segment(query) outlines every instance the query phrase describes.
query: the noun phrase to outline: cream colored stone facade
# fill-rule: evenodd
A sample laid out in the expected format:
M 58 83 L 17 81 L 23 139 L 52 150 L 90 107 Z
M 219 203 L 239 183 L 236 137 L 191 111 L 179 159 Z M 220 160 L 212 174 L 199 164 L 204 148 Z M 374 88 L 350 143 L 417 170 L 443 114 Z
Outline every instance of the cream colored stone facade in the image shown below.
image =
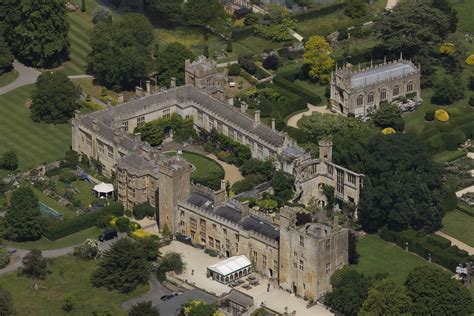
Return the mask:
M 196 61 L 185 60 L 185 84 L 194 86 L 201 91 L 221 101 L 225 101 L 224 90 L 225 78 L 223 73 L 219 73 L 215 62 L 207 60 L 205 56 L 199 56 Z
M 352 114 L 358 117 L 364 117 L 369 113 L 377 109 L 381 102 L 391 102 L 411 94 L 416 101 L 420 100 L 421 96 L 420 81 L 421 83 L 421 69 L 410 61 L 401 58 L 397 60 L 360 70 L 353 71 L 351 67 L 346 66 L 339 68 L 332 74 L 330 99 L 332 110 L 345 116 Z

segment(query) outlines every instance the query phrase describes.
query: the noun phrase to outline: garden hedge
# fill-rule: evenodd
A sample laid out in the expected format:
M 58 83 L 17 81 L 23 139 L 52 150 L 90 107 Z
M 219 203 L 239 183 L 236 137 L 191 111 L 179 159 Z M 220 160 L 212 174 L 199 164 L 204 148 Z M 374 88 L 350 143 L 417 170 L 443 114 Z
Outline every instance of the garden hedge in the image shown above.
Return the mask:
M 231 38 L 235 41 L 251 36 L 254 34 L 253 26 L 246 26 L 248 27 L 240 28 L 236 29 L 232 31 Z
M 336 4 L 330 5 L 322 8 L 318 8 L 307 10 L 301 13 L 299 13 L 292 15 L 292 18 L 296 19 L 298 21 L 304 21 L 318 18 L 327 15 L 337 12 L 339 10 L 343 9 L 346 5 L 346 3 L 338 3 Z
M 425 236 L 413 230 L 407 230 L 399 232 L 391 231 L 384 227 L 380 232 L 380 238 L 386 241 L 394 243 L 403 249 L 408 245 L 408 250 L 417 254 L 426 259 L 431 256 L 431 261 L 454 271 L 459 264 L 474 260 L 474 256 L 469 256 L 468 253 L 455 246 L 452 246 L 450 241 L 440 236 L 432 235 Z
M 470 216 L 473 216 L 474 218 L 474 208 L 466 204 L 461 202 L 456 205 L 456 208 L 460 211 Z
M 320 96 L 307 90 L 303 89 L 294 83 L 294 80 L 296 80 L 301 70 L 298 69 L 297 71 L 287 72 L 283 72 L 278 74 L 274 77 L 273 82 L 275 85 L 287 90 L 305 99 L 309 103 L 313 105 L 317 105 L 321 104 L 322 100 Z
M 61 222 L 57 222 L 49 224 L 46 228 L 44 232 L 45 237 L 52 241 L 69 235 L 78 232 L 82 230 L 96 225 L 101 218 L 113 215 L 118 216 L 123 215 L 123 204 L 115 202 L 105 207 L 99 211 L 87 213 L 76 217 L 72 219 Z

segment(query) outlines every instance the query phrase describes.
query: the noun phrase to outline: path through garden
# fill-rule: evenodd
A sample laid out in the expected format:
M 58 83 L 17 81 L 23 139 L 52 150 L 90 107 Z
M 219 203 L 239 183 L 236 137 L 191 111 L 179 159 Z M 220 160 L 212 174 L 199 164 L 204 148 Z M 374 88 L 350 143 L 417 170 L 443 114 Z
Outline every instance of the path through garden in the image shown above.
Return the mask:
M 297 124 L 300 119 L 304 116 L 306 115 L 310 115 L 315 112 L 324 113 L 331 113 L 330 109 L 329 111 L 325 106 L 315 106 L 309 103 L 307 104 L 308 110 L 304 112 L 298 113 L 290 117 L 287 122 L 287 126 L 298 128 Z
M 445 238 L 451 241 L 452 245 L 454 245 L 463 250 L 467 251 L 469 254 L 470 255 L 474 255 L 474 247 L 472 247 L 457 239 L 443 232 L 439 231 L 435 233 L 435 234 Z
M 225 177 L 224 179 L 229 182 L 230 185 L 234 184 L 234 183 L 243 179 L 243 177 L 240 172 L 238 168 L 235 166 L 222 161 L 218 159 L 217 158 L 214 154 L 208 154 L 207 157 L 212 159 L 218 163 L 220 165 L 221 165 L 225 172 Z

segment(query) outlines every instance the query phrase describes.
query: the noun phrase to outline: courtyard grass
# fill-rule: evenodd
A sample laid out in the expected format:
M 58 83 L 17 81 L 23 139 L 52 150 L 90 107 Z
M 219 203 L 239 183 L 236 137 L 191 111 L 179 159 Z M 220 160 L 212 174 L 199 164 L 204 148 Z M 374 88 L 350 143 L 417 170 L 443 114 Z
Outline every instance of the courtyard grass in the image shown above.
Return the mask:
M 355 270 L 369 276 L 373 276 L 378 273 L 388 273 L 390 279 L 392 279 L 396 282 L 402 284 L 405 280 L 407 275 L 415 268 L 420 266 L 431 265 L 427 261 L 416 255 L 408 252 L 406 252 L 396 245 L 387 242 L 381 239 L 376 235 L 366 235 L 366 236 L 359 238 L 357 244 L 357 251 L 360 255 L 358 264 L 354 266 Z
M 15 242 L 5 241 L 5 244 L 9 246 L 21 249 L 29 249 L 48 250 L 59 249 L 74 246 L 83 243 L 86 239 L 90 238 L 97 239 L 100 234 L 103 230 L 94 226 L 69 235 L 59 239 L 52 241 L 44 237 L 36 241 L 20 242 Z
M 0 154 L 8 150 L 14 151 L 18 157 L 20 170 L 27 170 L 40 164 L 55 161 L 62 158 L 69 147 L 71 143 L 71 129 L 70 124 L 62 124 L 58 125 L 39 123 L 35 123 L 31 120 L 30 113 L 27 102 L 30 97 L 33 86 L 29 85 L 14 90 L 4 95 L 0 95 Z M 1 175 L 7 174 L 3 171 Z
M 67 220 L 76 216 L 74 211 L 67 207 L 59 203 L 59 202 L 48 196 L 33 186 L 32 188 L 35 194 L 38 198 L 38 200 L 50 208 L 63 214 L 63 219 Z
M 87 261 L 79 260 L 70 255 L 53 259 L 48 267 L 51 272 L 47 276 L 45 280 L 33 280 L 24 276 L 19 276 L 15 273 L 4 275 L 0 277 L 0 285 L 12 294 L 14 306 L 18 315 L 64 315 L 66 314 L 61 307 L 68 296 L 74 305 L 74 310 L 69 314 L 78 315 L 128 315 L 119 305 L 126 300 L 145 294 L 148 289 L 148 285 L 139 287 L 134 291 L 128 294 L 123 294 L 115 291 L 111 291 L 101 288 L 94 288 L 90 282 L 91 275 L 97 267 L 97 261 Z M 41 286 L 36 290 L 32 287 L 35 283 Z
M 70 189 L 80 192 L 75 194 L 75 198 L 79 200 L 84 207 L 88 207 L 97 199 L 92 191 L 94 185 L 86 181 L 82 180 L 78 180 L 71 183 L 69 187 L 66 187 L 64 183 L 57 181 L 56 183 L 58 190 L 61 195 L 67 190 L 65 189 Z
M 211 174 L 222 174 L 222 179 L 224 179 L 225 172 L 223 168 L 217 163 L 211 159 L 207 157 L 195 153 L 187 152 L 183 152 L 181 156 L 196 168 L 191 174 L 191 178 L 200 179 L 206 178 Z M 176 155 L 176 152 L 170 152 L 166 155 L 172 156 Z
M 453 151 L 446 151 L 438 153 L 433 156 L 433 158 L 436 162 L 441 163 L 453 161 L 462 157 L 466 156 L 466 154 L 464 151 L 460 150 L 455 150 Z
M 470 246 L 474 247 L 474 217 L 468 215 L 458 210 L 454 210 L 449 212 L 444 216 L 443 221 L 443 228 L 440 230 L 447 234 L 467 244 Z
M 19 74 L 17 74 L 19 73 L 15 70 L 10 71 L 10 72 L 0 75 L 0 87 L 3 87 L 15 81 Z
M 457 12 L 458 22 L 458 29 L 468 32 L 472 34 L 474 33 L 474 21 L 473 17 L 474 7 L 474 2 L 471 0 L 450 0 Z

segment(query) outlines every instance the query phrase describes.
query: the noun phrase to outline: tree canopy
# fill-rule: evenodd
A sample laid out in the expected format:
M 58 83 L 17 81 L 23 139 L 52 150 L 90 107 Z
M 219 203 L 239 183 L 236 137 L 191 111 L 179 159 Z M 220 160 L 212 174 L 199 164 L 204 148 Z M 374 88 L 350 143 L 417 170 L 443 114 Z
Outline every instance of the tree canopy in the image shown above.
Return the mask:
M 336 271 L 331 277 L 331 283 L 333 290 L 326 295 L 325 302 L 327 305 L 344 315 L 357 315 L 363 303 L 366 299 L 368 295 L 368 291 L 371 285 L 372 280 L 359 273 L 356 271 L 349 268 L 345 268 Z
M 0 169 L 11 170 L 16 170 L 18 167 L 18 159 L 16 153 L 12 151 L 5 151 L 0 158 Z
M 42 256 L 42 252 L 36 249 L 32 249 L 22 260 L 23 265 L 22 272 L 31 277 L 34 278 L 44 279 L 48 273 L 47 268 L 47 264 L 46 259 Z
M 161 85 L 169 86 L 172 77 L 176 78 L 176 84 L 180 85 L 184 84 L 184 75 L 185 59 L 193 59 L 194 57 L 193 53 L 187 48 L 183 45 L 179 43 L 172 43 L 164 47 L 166 48 L 158 53 L 157 64 L 157 70 L 158 80 Z
M 413 302 L 413 315 L 470 315 L 473 311 L 473 299 L 468 289 L 458 281 L 452 278 L 450 274 L 437 268 L 430 266 L 423 266 L 415 269 L 408 274 L 405 285 L 408 295 Z
M 93 274 L 91 280 L 93 285 L 97 287 L 104 287 L 110 290 L 116 290 L 125 293 L 132 291 L 140 284 L 145 284 L 148 280 L 150 271 L 150 267 L 139 244 L 129 239 L 125 238 L 117 241 L 104 253 L 98 268 Z
M 405 123 L 404 119 L 402 117 L 402 112 L 400 108 L 396 105 L 391 103 L 381 103 L 379 108 L 370 116 L 372 120 L 377 127 L 384 128 L 391 127 L 399 131 L 403 131 Z
M 145 302 L 141 302 L 134 305 L 133 305 L 128 314 L 130 316 L 160 316 L 159 310 L 156 308 L 152 306 L 152 302 L 151 301 L 147 301 Z
M 412 303 L 406 292 L 405 288 L 401 285 L 389 279 L 383 279 L 373 283 L 372 287 L 369 289 L 367 298 L 363 304 L 361 309 L 358 315 L 365 316 L 393 316 L 404 315 L 406 316 L 411 315 Z
M 304 59 L 304 63 L 309 66 L 309 76 L 313 79 L 317 79 L 324 83 L 329 82 L 330 77 L 330 73 L 334 66 L 335 62 L 331 56 L 332 52 L 332 49 L 330 45 L 324 37 L 317 35 L 309 38 L 308 42 L 305 45 Z
M 42 237 L 41 236 L 43 231 L 43 226 L 40 212 L 38 208 L 38 200 L 34 193 L 30 187 L 21 187 L 13 191 L 10 202 L 10 205 L 5 215 L 6 231 L 6 237 L 11 240 L 18 241 L 23 241 L 36 240 Z
M 210 25 L 214 22 L 219 18 L 224 16 L 224 12 L 222 3 L 218 0 L 189 0 L 184 3 L 183 10 L 184 19 L 188 25 L 203 26 Z
M 39 76 L 32 93 L 31 116 L 34 122 L 39 122 L 54 123 L 54 124 L 67 122 L 70 118 L 74 116 L 74 112 L 80 107 L 78 102 L 81 94 L 81 88 L 72 83 L 72 82 L 64 73 L 58 72 L 52 73 L 44 73 Z
M 382 18 L 377 24 L 378 31 L 383 41 L 383 47 L 389 52 L 396 56 L 401 52 L 407 57 L 411 58 L 420 53 L 426 54 L 430 49 L 430 44 L 438 44 L 442 42 L 451 30 L 450 23 L 446 14 L 432 5 L 431 1 L 416 1 L 412 2 L 408 1 L 399 3 L 393 10 Z
M 1 31 L 0 34 L 0 75 L 7 72 L 11 71 L 13 68 L 13 63 L 14 57 L 9 48 L 4 38 L 1 34 Z
M 368 232 L 374 232 L 385 225 L 394 230 L 399 231 L 407 228 L 422 229 L 429 231 L 435 231 L 441 227 L 441 220 L 444 214 L 442 202 L 447 193 L 442 180 L 443 174 L 441 167 L 432 160 L 428 149 L 425 143 L 415 135 L 405 134 L 382 135 L 378 134 L 368 142 L 364 172 L 366 176 L 361 194 L 361 200 L 359 206 L 359 221 L 363 229 Z
M 0 287 L 0 315 L 5 316 L 11 316 L 16 315 L 12 300 L 12 297 L 10 293 L 2 287 Z
M 59 66 L 62 62 L 68 58 L 69 50 L 68 36 L 69 24 L 67 21 L 67 12 L 64 0 L 44 0 L 38 1 L 26 0 L 24 1 L 9 1 L 12 6 L 8 11 L 14 16 L 6 20 L 10 25 L 6 27 L 11 32 L 8 36 L 10 47 L 17 58 L 24 63 L 37 67 L 48 68 Z
M 142 14 L 130 13 L 125 15 L 120 19 L 111 23 L 102 22 L 95 25 L 92 33 L 91 40 L 92 50 L 88 56 L 87 72 L 93 74 L 103 84 L 114 89 L 131 89 L 139 83 L 140 79 L 146 78 L 152 67 L 150 67 L 152 45 L 154 37 L 153 32 L 153 28 L 149 21 Z
M 169 22 L 182 22 L 183 16 L 183 0 L 144 0 L 145 11 L 154 18 L 155 18 L 160 22 L 166 21 Z
M 292 40 L 292 36 L 289 31 L 289 29 L 294 29 L 296 26 L 296 21 L 291 18 L 290 14 L 287 9 L 280 5 L 276 4 L 268 5 L 268 13 L 265 17 L 265 20 L 269 23 L 258 23 L 254 24 L 254 30 L 256 34 L 264 38 L 269 39 L 275 41 L 287 41 Z
M 217 312 L 217 308 L 215 304 L 208 304 L 203 301 L 204 300 L 197 299 L 195 300 L 191 300 L 184 304 L 182 308 L 182 314 L 185 316 L 217 316 L 221 314 Z

